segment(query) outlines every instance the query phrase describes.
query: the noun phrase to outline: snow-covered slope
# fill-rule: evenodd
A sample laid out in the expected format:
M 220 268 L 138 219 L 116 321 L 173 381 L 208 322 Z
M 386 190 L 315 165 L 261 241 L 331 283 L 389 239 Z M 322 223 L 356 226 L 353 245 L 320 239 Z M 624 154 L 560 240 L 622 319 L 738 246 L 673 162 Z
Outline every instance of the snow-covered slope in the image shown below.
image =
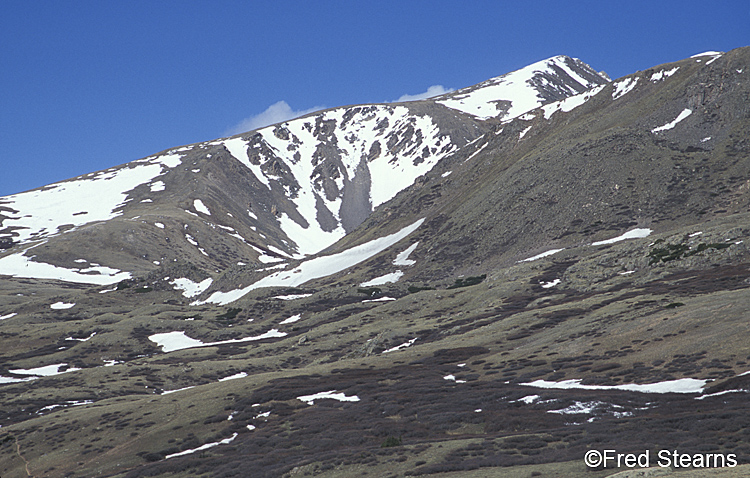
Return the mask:
M 557 56 L 541 61 L 518 70 L 486 81 L 474 86 L 462 89 L 437 98 L 438 103 L 482 119 L 497 118 L 504 120 L 515 118 L 542 105 L 576 95 L 609 81 L 605 75 L 595 71 L 589 66 L 577 59 L 564 56 Z
M 288 260 L 315 254 L 330 246 L 360 225 L 374 210 L 416 182 L 444 159 L 491 130 L 491 119 L 509 120 L 539 106 L 565 100 L 609 81 L 579 60 L 558 56 L 466 89 L 433 99 L 395 104 L 358 105 L 335 108 L 228 138 L 181 147 L 97 173 L 93 173 L 28 192 L 0 198 L 0 251 L 8 250 L 0 260 L 0 274 L 104 284 L 117 282 L 134 270 L 132 261 L 140 262 L 142 270 L 183 259 L 192 263 L 208 261 L 204 266 L 212 271 L 225 266 L 231 251 L 239 251 L 232 260 L 239 264 L 255 262 L 282 269 Z M 132 260 L 99 255 L 99 259 L 82 256 L 88 240 L 98 241 L 100 247 L 130 252 Z M 116 235 L 95 226 L 109 220 L 119 224 Z M 73 240 L 71 234 L 86 233 L 86 241 Z M 66 238 L 66 247 L 51 247 L 51 243 Z M 174 237 L 178 237 L 183 251 L 175 251 Z M 165 243 L 157 249 L 152 245 L 162 238 Z M 150 258 L 138 251 L 150 248 Z

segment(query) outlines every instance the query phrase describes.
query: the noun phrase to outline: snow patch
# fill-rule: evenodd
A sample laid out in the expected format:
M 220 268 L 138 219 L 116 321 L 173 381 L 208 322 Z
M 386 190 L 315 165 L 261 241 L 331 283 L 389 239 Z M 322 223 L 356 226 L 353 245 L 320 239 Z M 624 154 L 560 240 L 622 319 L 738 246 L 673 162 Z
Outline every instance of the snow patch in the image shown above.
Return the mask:
M 307 294 L 295 294 L 276 296 L 272 297 L 272 298 L 286 301 L 299 299 L 309 297 L 313 295 L 314 294 L 309 293 Z
M 675 67 L 669 70 L 661 70 L 658 72 L 653 74 L 650 79 L 653 83 L 654 82 L 660 81 L 667 78 L 671 76 L 679 70 L 679 67 Z
M 42 262 L 32 261 L 33 257 L 28 257 L 24 255 L 29 249 L 0 258 L 0 275 L 7 275 L 15 277 L 61 280 L 67 282 L 83 283 L 101 285 L 108 285 L 120 282 L 131 277 L 130 273 L 103 266 L 95 266 L 82 269 L 69 269 Z
M 67 367 L 68 363 L 61 363 L 29 369 L 21 369 L 7 370 L 11 373 L 19 375 L 31 375 L 39 377 L 40 376 L 51 376 L 80 370 L 81 369 L 72 367 L 61 371 L 61 368 Z
M 199 295 L 209 288 L 213 281 L 213 278 L 208 278 L 198 283 L 192 281 L 186 278 L 176 278 L 169 282 L 169 284 L 173 285 L 176 290 L 181 290 L 184 297 L 191 298 Z
M 559 279 L 553 279 L 555 280 L 549 282 L 541 283 L 541 287 L 546 289 L 547 288 L 551 288 L 559 284 L 562 281 Z
M 197 448 L 193 449 L 185 450 L 181 452 L 170 454 L 164 457 L 166 459 L 191 454 L 209 449 L 222 444 L 228 444 L 232 442 L 239 434 L 235 432 L 232 436 L 223 440 L 216 442 L 205 444 Z
M 598 94 L 606 85 L 600 85 L 587 91 L 544 106 L 542 108 L 545 119 L 549 119 L 557 111 L 568 112 L 587 102 L 591 98 Z
M 581 379 L 574 379 L 558 382 L 554 382 L 542 380 L 537 380 L 533 382 L 520 384 L 527 386 L 550 389 L 576 389 L 599 390 L 617 390 L 632 391 L 646 393 L 700 393 L 708 380 L 703 380 L 687 378 L 680 379 L 649 384 L 625 384 L 612 386 L 592 385 L 581 385 Z
M 614 88 L 612 94 L 612 99 L 615 100 L 621 97 L 634 89 L 638 81 L 638 77 L 631 77 L 614 83 Z
M 640 238 L 644 238 L 650 235 L 653 231 L 647 228 L 638 228 L 627 232 L 621 235 L 611 239 L 593 242 L 591 246 L 596 246 L 610 244 L 618 242 L 629 239 Z
M 340 401 L 351 402 L 357 402 L 361 400 L 357 395 L 351 396 L 346 396 L 344 393 L 338 392 L 335 390 L 330 390 L 332 391 L 322 392 L 315 394 L 297 397 L 297 399 L 306 403 L 312 406 L 315 400 L 324 399 L 332 399 Z
M 398 270 L 395 272 L 383 275 L 362 283 L 359 285 L 362 287 L 367 287 L 386 284 L 389 283 L 394 283 L 398 281 L 404 274 L 402 271 Z
M 413 232 L 424 222 L 423 218 L 393 234 L 369 241 L 336 254 L 317 257 L 303 262 L 296 268 L 290 271 L 280 271 L 272 274 L 244 288 L 226 292 L 217 291 L 204 301 L 196 302 L 192 305 L 199 305 L 210 303 L 225 305 L 239 299 L 252 290 L 267 287 L 295 287 L 311 280 L 331 275 L 358 264 L 372 257 L 398 242 Z
M 23 243 L 65 233 L 92 222 L 108 220 L 123 214 L 122 208 L 128 200 L 128 192 L 142 184 L 146 184 L 163 172 L 163 164 L 155 159 L 146 164 L 139 164 L 129 167 L 120 167 L 79 178 L 58 183 L 38 189 L 0 198 L 0 204 L 17 212 L 9 213 L 10 217 L 3 219 L 3 227 L 14 227 L 19 242 Z M 62 231 L 60 226 L 72 226 Z
M 413 253 L 417 246 L 418 246 L 419 242 L 416 242 L 408 248 L 402 252 L 398 254 L 396 258 L 393 262 L 393 265 L 402 266 L 410 266 L 416 264 L 416 261 L 408 259 L 411 253 Z
M 692 110 L 687 108 L 686 108 L 672 121 L 662 126 L 652 129 L 651 132 L 654 133 L 667 130 L 674 128 L 677 124 L 692 114 Z
M 50 305 L 50 308 L 53 309 L 58 310 L 62 310 L 69 309 L 76 305 L 75 303 L 67 303 L 60 301 Z
M 240 373 L 229 376 L 219 379 L 219 382 L 221 382 L 236 379 L 244 378 L 248 376 L 249 375 L 245 372 L 240 372 Z
M 417 339 L 418 338 L 414 338 L 410 340 L 409 341 L 397 346 L 386 350 L 382 352 L 383 354 L 402 350 L 409 347 L 415 343 Z
M 202 213 L 206 215 L 211 215 L 210 211 L 204 203 L 199 199 L 195 199 L 193 202 L 194 209 L 198 212 Z
M 558 252 L 564 251 L 564 247 L 563 249 L 552 249 L 529 258 L 519 261 L 517 262 L 527 262 L 537 260 L 554 254 Z
M 149 339 L 159 345 L 165 353 L 191 348 L 202 347 L 207 347 L 226 344 L 256 341 L 268 338 L 279 338 L 288 335 L 275 329 L 273 329 L 261 335 L 237 339 L 232 339 L 223 341 L 204 343 L 199 340 L 188 337 L 185 332 L 179 331 L 149 335 Z
M 280 325 L 283 325 L 293 323 L 299 321 L 301 318 L 301 314 L 297 314 L 295 315 L 290 317 L 280 322 Z

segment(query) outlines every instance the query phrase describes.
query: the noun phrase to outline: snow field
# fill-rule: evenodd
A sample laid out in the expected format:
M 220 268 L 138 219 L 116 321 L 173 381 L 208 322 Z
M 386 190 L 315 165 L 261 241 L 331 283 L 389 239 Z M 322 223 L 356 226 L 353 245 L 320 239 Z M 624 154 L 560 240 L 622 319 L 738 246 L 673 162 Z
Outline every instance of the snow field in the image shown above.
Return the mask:
M 265 287 L 293 287 L 298 286 L 308 281 L 337 273 L 362 262 L 390 247 L 413 232 L 424 222 L 423 218 L 393 234 L 369 241 L 336 254 L 317 257 L 303 262 L 294 270 L 276 272 L 246 287 L 227 292 L 216 291 L 206 301 L 197 301 L 192 305 L 199 305 L 210 303 L 225 305 L 239 299 L 252 290 Z

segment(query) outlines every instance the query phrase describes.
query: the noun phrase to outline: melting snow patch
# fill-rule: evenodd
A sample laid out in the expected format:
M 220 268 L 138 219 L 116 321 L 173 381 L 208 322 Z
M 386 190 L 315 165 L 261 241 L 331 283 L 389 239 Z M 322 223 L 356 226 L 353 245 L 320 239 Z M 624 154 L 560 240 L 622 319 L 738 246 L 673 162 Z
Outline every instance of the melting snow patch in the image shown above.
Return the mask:
M 604 402 L 597 401 L 583 402 L 575 401 L 575 403 L 563 409 L 555 410 L 548 410 L 547 414 L 548 413 L 563 414 L 589 414 L 594 412 L 597 408 L 608 405 Z
M 393 262 L 394 265 L 401 266 L 410 266 L 416 264 L 416 261 L 408 259 L 409 255 L 414 252 L 419 243 L 420 242 L 416 242 L 408 248 L 402 252 L 398 254 L 396 258 Z
M 630 77 L 632 78 L 625 79 L 618 82 L 614 83 L 614 88 L 612 94 L 612 99 L 615 100 L 621 97 L 629 92 L 634 89 L 638 81 L 638 77 Z
M 739 389 L 735 389 L 733 390 L 726 390 L 711 394 L 699 396 L 700 397 L 695 397 L 696 400 L 702 400 L 706 398 L 712 397 L 719 396 L 731 393 L 748 393 L 748 390 Z
M 600 92 L 606 85 L 600 85 L 582 93 L 544 106 L 542 108 L 545 119 L 549 119 L 556 111 L 569 112 L 587 102 L 591 98 Z
M 722 52 L 714 51 L 709 51 L 705 52 L 693 55 L 689 58 L 696 58 L 704 56 L 715 56 L 719 55 L 719 56 L 723 54 Z
M 540 77 L 540 73 L 556 75 L 555 68 L 561 69 L 585 88 L 596 86 L 578 75 L 567 64 L 565 58 L 557 56 L 533 64 L 521 69 L 496 78 L 488 80 L 476 86 L 460 90 L 437 102 L 449 107 L 472 115 L 482 119 L 497 117 L 506 120 L 517 117 L 539 106 L 542 100 L 539 95 L 531 80 Z M 507 111 L 498 109 L 498 105 L 510 101 L 510 106 Z
M 442 172 L 441 177 L 443 177 L 444 178 L 450 175 L 451 173 L 452 175 L 452 171 L 448 171 L 443 173 Z
M 0 316 L 0 320 L 8 319 L 13 317 L 17 315 L 17 313 L 11 313 L 6 315 Z
M 162 181 L 156 181 L 150 184 L 150 188 L 151 192 L 157 192 L 164 191 L 166 187 L 164 182 Z
M 173 390 L 163 391 L 162 394 L 163 395 L 169 394 L 186 390 L 191 389 L 196 387 L 194 386 L 188 386 L 190 387 L 186 387 L 178 389 Z
M 400 345 L 384 351 L 382 352 L 383 354 L 402 350 L 414 344 L 417 339 L 418 338 L 413 338 L 407 342 Z
M 176 290 L 182 290 L 182 294 L 184 297 L 191 298 L 199 295 L 209 288 L 213 281 L 213 278 L 208 278 L 198 283 L 192 281 L 186 278 L 176 278 L 169 282 Z
M 164 229 L 165 227 L 165 225 L 164 224 L 159 222 L 155 222 L 154 225 L 155 226 L 161 229 Z
M 219 379 L 219 382 L 221 382 L 235 379 L 244 378 L 248 376 L 248 374 L 244 372 L 240 372 L 240 373 L 229 376 Z
M 702 143 L 711 140 L 711 137 L 710 136 L 702 139 L 701 140 Z
M 20 378 L 0 376 L 0 385 L 6 384 L 13 383 L 28 381 L 36 379 L 37 377 Z
M 303 262 L 295 269 L 291 271 L 282 271 L 274 273 L 244 288 L 226 292 L 216 291 L 205 301 L 194 302 L 194 305 L 201 305 L 207 303 L 213 303 L 225 305 L 239 299 L 252 290 L 265 287 L 296 287 L 308 281 L 337 273 L 362 262 L 372 257 L 398 242 L 413 232 L 423 223 L 425 219 L 421 219 L 403 228 L 399 231 L 390 235 L 369 241 L 336 254 L 317 257 Z
M 379 285 L 383 285 L 389 283 L 395 283 L 404 275 L 402 271 L 398 270 L 397 271 L 377 277 L 368 281 L 361 283 L 360 286 L 367 287 Z
M 674 128 L 677 124 L 692 114 L 692 110 L 687 108 L 686 108 L 672 121 L 662 126 L 652 129 L 650 132 L 655 133 L 667 130 Z
M 397 300 L 397 299 L 389 297 L 380 297 L 382 298 L 365 300 L 361 301 L 364 303 L 373 302 L 378 302 L 393 301 Z
M 32 258 L 24 255 L 29 249 L 0 258 L 0 274 L 26 278 L 52 279 L 70 282 L 106 285 L 116 283 L 131 277 L 130 273 L 102 266 L 91 267 L 84 269 L 68 269 L 46 263 L 33 261 Z
M 522 131 L 520 132 L 519 136 L 519 140 L 523 138 L 530 130 L 533 126 L 534 125 L 530 125 Z
M 465 162 L 469 161 L 471 159 L 481 152 L 481 151 L 487 147 L 489 143 L 485 143 L 480 147 L 465 160 L 463 161 Z
M 334 390 L 329 391 L 317 393 L 312 395 L 302 396 L 297 397 L 297 399 L 306 403 L 312 406 L 315 400 L 324 399 L 332 399 L 340 401 L 355 402 L 360 401 L 360 399 L 357 395 L 351 396 L 347 396 L 343 393 L 337 392 Z
M 643 228 L 641 229 L 634 229 L 623 234 L 617 237 L 606 240 L 598 241 L 592 243 L 592 246 L 596 246 L 610 244 L 618 242 L 629 239 L 639 238 L 643 238 L 649 236 L 653 231 L 647 228 Z
M 204 203 L 199 199 L 195 199 L 193 202 L 194 209 L 198 212 L 202 213 L 206 215 L 211 215 L 210 211 Z
M 60 310 L 69 309 L 76 305 L 75 303 L 66 303 L 64 302 L 60 301 L 50 305 L 50 308 L 57 310 Z
M 540 396 L 538 395 L 530 395 L 521 398 L 517 400 L 514 401 L 517 402 L 522 402 L 526 404 L 530 404 L 534 402 L 540 398 Z
M 292 295 L 287 295 L 275 296 L 271 298 L 282 300 L 294 300 L 309 297 L 313 295 L 314 294 L 290 294 Z
M 96 334 L 96 332 L 92 332 L 91 335 L 85 338 L 77 338 L 69 337 L 64 340 L 73 341 L 78 341 L 85 342 L 89 340 L 95 336 Z
M 217 446 L 221 444 L 228 444 L 232 442 L 238 435 L 238 433 L 234 433 L 231 437 L 217 442 L 205 444 L 195 449 L 191 449 L 176 453 L 165 456 L 165 460 L 173 457 L 182 456 L 205 450 Z
M 52 410 L 59 407 L 76 406 L 85 405 L 95 403 L 91 400 L 85 400 L 83 401 L 68 401 L 64 404 L 59 404 L 51 405 L 44 407 L 36 412 L 36 414 L 42 414 L 43 412 Z
M 563 250 L 565 249 L 553 249 L 548 251 L 547 251 L 529 258 L 528 258 L 517 262 L 525 262 L 532 261 L 546 257 L 554 254 Z
M 550 288 L 555 286 L 559 284 L 562 281 L 559 279 L 554 279 L 554 280 L 549 282 L 543 283 L 541 283 L 541 287 L 547 289 L 545 288 Z
M 675 73 L 676 73 L 679 68 L 680 67 L 675 67 L 669 70 L 662 70 L 658 72 L 653 74 L 650 79 L 652 82 L 656 82 L 667 78 L 671 76 Z
M 74 226 L 66 231 L 74 230 L 79 226 L 96 221 L 104 221 L 122 215 L 122 210 L 117 210 L 125 205 L 128 199 L 128 192 L 140 185 L 148 182 L 163 172 L 162 164 L 148 164 L 115 168 L 86 177 L 57 183 L 40 189 L 3 197 L 3 205 L 18 212 L 18 216 L 5 218 L 2 226 L 15 228 L 21 243 L 63 233 L 58 228 L 63 225 Z
M 149 336 L 149 339 L 159 345 L 165 353 L 185 349 L 199 347 L 206 347 L 226 344 L 247 342 L 260 340 L 268 338 L 279 338 L 288 335 L 275 329 L 273 329 L 259 336 L 205 343 L 187 336 L 184 332 L 180 331 L 156 334 Z
M 247 153 L 248 145 L 247 141 L 240 138 L 233 138 L 222 142 L 232 156 L 245 166 L 252 171 L 253 175 L 263 184 L 270 189 L 270 185 L 267 178 L 262 171 L 260 165 L 255 165 L 250 161 Z
M 19 375 L 48 376 L 52 376 L 64 373 L 76 371 L 81 370 L 77 368 L 68 368 L 64 371 L 60 371 L 60 369 L 66 367 L 68 363 L 61 363 L 30 369 L 21 369 L 9 370 L 9 372 Z
M 450 374 L 443 377 L 444 380 L 453 381 L 457 383 L 466 383 L 466 381 L 464 380 L 457 380 L 455 376 L 452 374 Z
M 299 321 L 301 318 L 301 314 L 297 314 L 295 315 L 290 317 L 280 322 L 280 325 L 283 325 L 293 323 Z
M 558 389 L 576 389 L 599 390 L 617 390 L 632 391 L 646 393 L 700 393 L 707 382 L 706 380 L 684 378 L 675 380 L 668 381 L 650 384 L 625 384 L 613 386 L 589 385 L 582 385 L 580 379 L 575 379 L 558 382 L 554 382 L 542 380 L 537 380 L 533 382 L 520 384 L 539 388 Z

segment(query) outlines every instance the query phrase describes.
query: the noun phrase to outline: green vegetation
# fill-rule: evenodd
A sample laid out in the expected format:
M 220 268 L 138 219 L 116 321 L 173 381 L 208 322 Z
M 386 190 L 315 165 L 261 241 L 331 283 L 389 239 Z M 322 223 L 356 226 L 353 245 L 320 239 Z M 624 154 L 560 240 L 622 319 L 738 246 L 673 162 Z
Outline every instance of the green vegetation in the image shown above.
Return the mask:
M 372 287 L 368 288 L 360 288 L 356 291 L 360 294 L 364 294 L 370 297 L 374 297 L 380 294 L 381 293 L 381 289 L 376 287 Z
M 423 287 L 413 286 L 413 285 L 408 287 L 408 292 L 411 293 L 415 293 L 426 290 L 436 290 L 434 289 L 436 288 L 427 286 Z
M 486 279 L 486 274 L 482 274 L 481 276 L 471 276 L 466 278 L 462 278 L 456 279 L 454 284 L 447 289 L 453 289 L 472 286 L 478 284 L 482 282 Z
M 402 445 L 402 439 L 399 437 L 390 436 L 381 444 L 381 448 L 395 447 L 398 446 Z
M 649 261 L 649 266 L 661 262 L 668 262 L 691 256 L 710 249 L 719 250 L 728 248 L 731 244 L 721 243 L 700 243 L 696 248 L 691 250 L 687 244 L 682 243 L 680 244 L 669 244 L 659 247 L 655 247 L 648 253 Z M 662 242 L 664 240 L 659 240 L 655 244 Z
M 237 316 L 242 310 L 241 308 L 228 308 L 224 313 L 217 316 L 216 319 L 219 320 L 223 320 L 230 321 L 236 318 Z

